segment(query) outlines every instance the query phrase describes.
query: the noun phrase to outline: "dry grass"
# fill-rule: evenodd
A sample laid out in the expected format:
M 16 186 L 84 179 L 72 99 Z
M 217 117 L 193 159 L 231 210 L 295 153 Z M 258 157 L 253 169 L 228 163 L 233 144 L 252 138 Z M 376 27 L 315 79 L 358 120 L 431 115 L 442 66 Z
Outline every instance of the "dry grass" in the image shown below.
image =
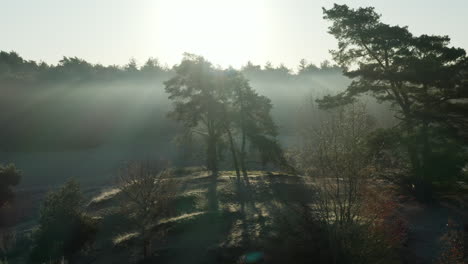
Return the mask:
M 114 245 L 118 245 L 126 242 L 135 238 L 139 236 L 139 233 L 137 232 L 130 232 L 132 233 L 127 233 L 121 234 L 114 238 L 113 241 Z
M 116 188 L 111 188 L 113 189 L 109 189 L 102 192 L 97 196 L 92 199 L 91 198 L 90 204 L 95 204 L 103 202 L 111 199 L 115 197 L 120 191 L 120 189 Z

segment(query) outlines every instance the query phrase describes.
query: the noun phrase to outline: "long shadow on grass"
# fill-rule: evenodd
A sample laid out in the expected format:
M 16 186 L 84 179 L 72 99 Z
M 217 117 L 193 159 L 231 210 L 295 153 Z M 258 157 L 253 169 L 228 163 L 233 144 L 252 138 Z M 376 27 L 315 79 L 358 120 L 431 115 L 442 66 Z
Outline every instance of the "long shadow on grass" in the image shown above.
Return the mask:
M 217 191 L 218 174 L 217 173 L 213 173 L 210 177 L 211 177 L 210 181 L 208 185 L 207 196 L 208 205 L 208 209 L 210 212 L 217 213 L 219 209 L 219 205 Z

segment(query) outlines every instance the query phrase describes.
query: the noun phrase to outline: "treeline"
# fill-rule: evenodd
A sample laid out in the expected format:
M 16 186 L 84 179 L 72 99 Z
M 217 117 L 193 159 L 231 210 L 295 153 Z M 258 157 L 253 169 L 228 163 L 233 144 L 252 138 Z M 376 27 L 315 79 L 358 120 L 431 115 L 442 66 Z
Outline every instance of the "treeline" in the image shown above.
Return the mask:
M 139 67 L 134 59 L 124 66 L 92 64 L 76 57 L 65 57 L 56 65 L 24 59 L 18 53 L 0 51 L 0 123 L 4 129 L 0 133 L 0 150 L 6 151 L 15 150 L 58 150 L 89 149 L 113 140 L 132 142 L 135 138 L 153 140 L 155 135 L 173 135 L 174 123 L 165 118 L 169 102 L 162 83 L 176 75 L 175 66 L 171 68 L 163 65 L 156 59 L 151 58 Z M 275 105 L 274 117 L 279 121 L 281 129 L 291 128 L 290 119 L 286 114 L 291 106 L 295 107 L 300 104 L 304 97 L 314 93 L 319 97 L 339 87 L 344 88 L 348 81 L 341 74 L 341 69 L 327 62 L 322 63 L 320 67 L 302 60 L 297 73 L 283 65 L 274 68 L 270 62 L 263 66 L 248 63 L 239 71 L 250 81 L 255 89 L 270 98 Z M 133 123 L 134 131 L 120 131 L 128 128 L 128 123 Z M 140 117 L 131 121 L 129 117 L 139 111 Z M 150 122 L 138 122 L 142 117 L 152 118 Z M 284 96 L 290 88 L 296 92 Z M 137 133 L 131 136 L 126 132 Z M 162 142 L 168 142 L 166 137 Z M 118 134 L 113 138 L 112 133 Z
M 63 172 L 68 167 L 86 163 L 70 175 L 81 178 L 107 175 L 123 160 L 145 159 L 149 157 L 164 157 L 182 166 L 200 164 L 201 143 L 185 144 L 174 144 L 174 135 L 183 134 L 183 127 L 166 116 L 172 105 L 164 88 L 164 82 L 176 76 L 176 65 L 170 69 L 155 59 L 150 59 L 140 66 L 133 59 L 125 66 L 105 66 L 91 63 L 75 57 L 64 57 L 56 66 L 28 60 L 13 52 L 0 52 L 0 131 L 0 158 L 5 162 L 11 162 L 20 165 L 26 176 L 24 183 L 41 178 L 56 182 L 63 182 Z M 325 62 L 319 67 L 303 60 L 296 72 L 284 66 L 274 66 L 269 63 L 263 66 L 248 63 L 239 71 L 249 82 L 252 89 L 271 100 L 271 116 L 277 125 L 278 141 L 282 146 L 294 143 L 296 118 L 290 116 L 310 99 L 343 90 L 349 82 L 338 67 Z M 101 157 L 99 161 L 89 158 L 93 156 Z M 229 70 L 214 66 L 215 70 Z
M 129 63 L 122 65 L 111 65 L 105 66 L 101 64 L 93 64 L 83 59 L 76 57 L 68 57 L 64 56 L 56 65 L 25 59 L 15 52 L 0 51 L 0 81 L 4 82 L 9 81 L 13 82 L 18 81 L 29 82 L 52 81 L 79 81 L 116 80 L 128 78 L 154 78 L 161 75 L 174 74 L 174 68 L 161 63 L 158 59 L 150 58 L 140 66 L 135 59 L 130 59 Z M 276 67 L 268 61 L 264 66 L 256 65 L 249 61 L 240 70 L 248 76 L 255 75 L 280 78 L 297 76 L 298 75 L 320 73 L 337 73 L 341 72 L 341 68 L 326 61 L 323 62 L 318 66 L 303 59 L 299 63 L 297 70 L 289 68 L 282 64 Z
M 161 65 L 157 59 L 149 58 L 143 66 L 138 67 L 135 60 L 131 59 L 129 63 L 123 66 L 112 65 L 108 66 L 104 66 L 100 64 L 92 64 L 82 59 L 75 57 L 63 57 L 56 65 L 48 64 L 44 62 L 38 62 L 31 60 L 26 60 L 17 53 L 0 51 L 0 79 L 3 81 L 22 81 L 25 83 L 30 82 L 53 81 L 82 81 L 113 80 L 139 76 L 137 77 L 151 76 L 168 73 L 171 70 Z

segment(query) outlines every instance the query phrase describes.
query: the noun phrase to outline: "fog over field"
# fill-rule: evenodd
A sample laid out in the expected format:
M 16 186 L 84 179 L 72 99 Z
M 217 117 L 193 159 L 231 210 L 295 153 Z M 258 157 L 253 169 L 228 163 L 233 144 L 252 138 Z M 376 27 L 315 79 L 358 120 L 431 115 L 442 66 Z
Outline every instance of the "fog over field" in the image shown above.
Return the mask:
M 82 72 L 70 72 L 68 76 L 58 80 L 52 78 L 35 82 L 26 81 L 25 87 L 16 87 L 24 83 L 17 80 L 9 80 L 13 85 L 2 87 L 0 122 L 7 125 L 1 132 L 0 147 L 2 160 L 20 165 L 25 174 L 22 184 L 40 184 L 45 177 L 51 181 L 46 184 L 60 183 L 70 178 L 78 177 L 82 182 L 107 181 L 125 161 L 160 158 L 169 159 L 179 165 L 193 165 L 197 161 L 185 160 L 187 150 L 178 149 L 173 137 L 181 130 L 176 123 L 166 117 L 171 105 L 163 83 L 171 78 L 174 74 L 170 69 L 158 68 L 149 73 L 143 69 L 132 72 L 122 70 L 109 77 L 102 77 L 99 72 L 93 76 L 91 65 Z M 273 104 L 273 116 L 279 128 L 280 134 L 279 138 L 282 145 L 291 146 L 297 143 L 295 129 L 298 121 L 298 113 L 316 99 L 330 93 L 336 93 L 345 89 L 350 82 L 348 78 L 342 75 L 341 69 L 325 65 L 323 69 L 313 67 L 298 74 L 291 69 L 269 66 L 273 69 L 262 69 L 256 64 L 253 68 L 244 67 L 244 72 L 251 85 L 257 92 L 270 98 Z M 375 114 L 390 115 L 390 113 L 381 113 L 385 108 L 376 104 L 374 99 L 364 99 Z M 4 78 L 10 77 L 4 73 Z

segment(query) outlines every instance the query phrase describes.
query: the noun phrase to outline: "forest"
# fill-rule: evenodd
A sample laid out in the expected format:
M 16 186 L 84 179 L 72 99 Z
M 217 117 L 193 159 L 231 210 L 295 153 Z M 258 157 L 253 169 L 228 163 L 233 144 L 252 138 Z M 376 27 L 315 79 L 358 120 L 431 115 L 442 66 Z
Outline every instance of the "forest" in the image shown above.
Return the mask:
M 132 58 L 126 65 L 97 65 L 81 58 L 64 56 L 56 65 L 28 59 L 14 51 L 0 51 L 0 264 L 31 263 L 308 263 L 420 263 L 463 264 L 468 260 L 468 62 L 465 49 L 452 46 L 450 37 L 412 33 L 408 27 L 386 23 L 379 11 L 372 7 L 352 8 L 346 5 L 335 4 L 321 11 L 337 47 L 330 51 L 333 60 L 314 63 L 302 58 L 295 68 L 269 63 L 258 65 L 249 61 L 239 68 L 220 66 L 197 54 L 185 53 L 179 63 L 171 67 L 153 57 L 141 63 Z

